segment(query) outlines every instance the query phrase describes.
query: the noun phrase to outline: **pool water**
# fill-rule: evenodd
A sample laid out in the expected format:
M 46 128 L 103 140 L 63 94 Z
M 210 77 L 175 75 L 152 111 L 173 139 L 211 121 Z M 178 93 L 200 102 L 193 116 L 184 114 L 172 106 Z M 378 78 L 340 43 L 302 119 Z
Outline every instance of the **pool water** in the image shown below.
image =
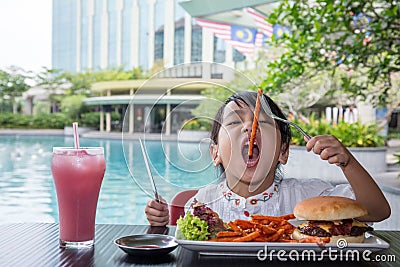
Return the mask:
M 52 146 L 72 146 L 74 138 L 61 136 L 36 136 L 14 135 L 12 136 L 0 136 L 0 223 L 23 222 L 58 222 L 58 213 L 56 193 L 51 172 L 51 167 Z M 139 142 L 134 140 L 123 140 L 90 139 L 80 138 L 81 146 L 100 146 L 104 147 L 106 163 L 106 170 L 100 193 L 96 219 L 96 223 L 135 224 L 147 224 L 144 212 L 145 204 L 153 195 L 141 151 Z M 208 153 L 208 143 L 184 143 L 153 141 L 145 141 L 145 145 L 159 193 L 167 202 L 179 191 L 201 187 L 215 181 L 216 177 L 215 171 Z

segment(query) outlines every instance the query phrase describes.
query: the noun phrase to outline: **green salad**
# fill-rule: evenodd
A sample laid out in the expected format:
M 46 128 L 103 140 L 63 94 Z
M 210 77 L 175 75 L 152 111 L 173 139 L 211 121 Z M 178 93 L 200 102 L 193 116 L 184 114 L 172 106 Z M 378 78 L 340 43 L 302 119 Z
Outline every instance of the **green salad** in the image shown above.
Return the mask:
M 181 232 L 185 237 L 188 240 L 193 240 L 204 241 L 209 239 L 208 224 L 207 222 L 202 220 L 198 217 L 197 216 L 193 216 L 188 210 L 183 218 L 182 217 L 177 220 L 177 224 Z
M 220 219 L 218 214 L 208 207 L 203 203 L 195 201 L 191 206 L 193 210 L 193 214 L 189 211 L 187 211 L 184 217 L 177 220 L 177 224 L 180 231 L 183 235 L 185 239 L 190 240 L 204 241 L 216 237 L 216 234 L 221 231 L 225 231 L 227 228 L 225 224 L 222 219 Z

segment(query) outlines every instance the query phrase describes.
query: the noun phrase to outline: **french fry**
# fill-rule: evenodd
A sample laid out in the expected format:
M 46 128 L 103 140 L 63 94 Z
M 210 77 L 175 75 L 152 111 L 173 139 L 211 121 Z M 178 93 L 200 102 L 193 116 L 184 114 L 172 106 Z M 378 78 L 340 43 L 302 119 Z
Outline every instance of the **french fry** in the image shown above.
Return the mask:
M 252 158 L 253 154 L 253 149 L 254 139 L 255 139 L 258 126 L 258 117 L 260 109 L 260 99 L 262 96 L 262 91 L 260 88 L 257 93 L 257 97 L 254 111 L 254 115 L 253 119 L 252 128 L 251 134 L 249 142 L 248 154 L 249 158 Z
M 247 242 L 251 241 L 260 236 L 260 231 L 257 231 L 253 232 L 245 236 L 236 238 L 232 241 L 236 242 Z
M 256 226 L 258 227 L 257 228 L 261 230 L 263 234 L 267 235 L 276 233 L 277 231 L 277 230 L 266 225 L 262 225 L 260 224 Z
M 250 222 L 252 221 L 237 219 L 239 220 L 235 220 L 235 224 L 243 230 L 246 229 L 250 229 L 254 228 L 254 223 Z
M 280 218 L 287 220 L 293 219 L 297 218 L 293 215 L 295 214 L 287 214 L 279 217 L 282 217 Z
M 228 226 L 234 231 L 240 231 L 240 230 L 235 223 L 235 222 L 232 221 L 228 223 Z
M 289 215 L 278 216 L 274 216 L 258 215 L 253 215 L 251 216 L 252 220 L 260 220 L 275 221 L 282 222 L 280 221 L 286 220 L 288 220 L 284 218 Z
M 269 242 L 272 242 L 277 241 L 284 232 L 284 229 L 279 229 L 277 232 L 270 237 Z
M 237 237 L 242 235 L 243 234 L 239 231 L 221 231 L 216 234 L 217 238 L 228 237 Z

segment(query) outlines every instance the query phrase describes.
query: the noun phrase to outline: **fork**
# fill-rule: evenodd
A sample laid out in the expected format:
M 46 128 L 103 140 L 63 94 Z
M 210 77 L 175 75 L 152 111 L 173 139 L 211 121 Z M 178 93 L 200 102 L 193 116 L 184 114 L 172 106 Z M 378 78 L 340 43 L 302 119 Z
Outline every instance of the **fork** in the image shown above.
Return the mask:
M 276 120 L 283 122 L 292 126 L 296 128 L 299 132 L 303 134 L 303 136 L 307 138 L 309 140 L 312 138 L 308 133 L 304 131 L 301 127 L 294 123 L 285 119 L 279 117 L 272 113 L 272 112 L 268 104 L 265 100 L 264 96 L 263 95 L 260 99 L 261 106 L 262 106 L 267 115 Z
M 260 103 L 267 115 L 273 119 L 277 120 L 290 125 L 294 127 L 305 137 L 309 140 L 312 138 L 308 133 L 304 131 L 301 127 L 294 123 L 285 119 L 279 117 L 272 113 L 271 109 L 270 109 L 269 105 L 266 101 L 263 95 L 260 98 Z M 249 100 L 248 98 L 247 100 Z

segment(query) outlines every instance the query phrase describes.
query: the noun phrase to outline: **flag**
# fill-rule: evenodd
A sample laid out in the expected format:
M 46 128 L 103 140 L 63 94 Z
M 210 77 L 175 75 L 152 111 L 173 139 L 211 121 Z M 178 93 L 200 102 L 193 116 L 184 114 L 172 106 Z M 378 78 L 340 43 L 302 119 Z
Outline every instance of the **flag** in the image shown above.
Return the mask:
M 196 23 L 200 25 L 201 27 L 209 29 L 216 37 L 220 38 L 226 42 L 230 44 L 241 53 L 247 56 L 254 54 L 255 46 L 256 43 L 259 42 L 260 37 L 258 34 L 256 29 L 237 25 L 233 25 L 212 21 L 200 19 L 195 19 Z
M 290 31 L 288 27 L 277 24 L 275 26 L 274 24 L 273 30 L 273 34 L 274 34 L 276 38 L 280 38 L 283 34 L 291 32 Z
M 237 41 L 245 43 L 249 43 L 254 44 L 255 42 L 257 31 L 256 29 L 252 28 L 245 27 L 236 25 L 231 25 L 231 40 L 233 41 Z
M 245 8 L 244 10 L 253 20 L 259 29 L 265 36 L 270 37 L 272 36 L 273 32 L 273 25 L 269 23 L 266 21 L 266 17 L 261 14 L 253 9 L 251 8 Z

